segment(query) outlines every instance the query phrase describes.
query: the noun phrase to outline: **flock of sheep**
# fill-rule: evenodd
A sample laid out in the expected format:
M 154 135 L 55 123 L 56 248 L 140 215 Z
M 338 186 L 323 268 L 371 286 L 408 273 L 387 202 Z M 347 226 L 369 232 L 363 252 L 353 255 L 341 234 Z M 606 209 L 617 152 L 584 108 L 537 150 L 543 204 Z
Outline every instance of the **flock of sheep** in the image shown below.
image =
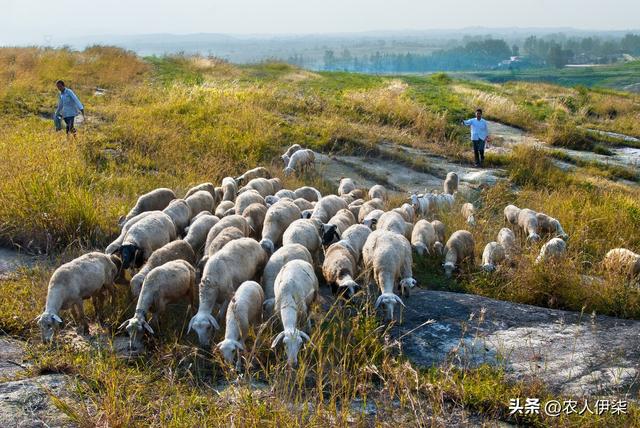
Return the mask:
M 376 185 L 365 191 L 348 178 L 341 179 L 337 195 L 322 195 L 316 188 L 306 186 L 293 190 L 284 189 L 279 178 L 272 178 L 265 168 L 257 167 L 236 178 L 223 178 L 220 188 L 206 182 L 189 190 L 183 198 L 178 198 L 171 189 L 159 188 L 141 196 L 126 217 L 120 219 L 121 233 L 103 252 L 91 252 L 59 267 L 50 279 L 45 310 L 38 318 L 44 341 L 50 341 L 62 323 L 60 310 L 70 309 L 77 324 L 88 333 L 88 324 L 83 311 L 83 300 L 91 298 L 99 317 L 106 297 L 115 298 L 115 283 L 124 281 L 126 271 L 133 275 L 129 282 L 131 294 L 137 301 L 134 316 L 121 325 L 128 333 L 131 347 L 139 347 L 145 332 L 155 334 L 147 319 L 150 312 L 155 323 L 168 304 L 186 299 L 197 312 L 189 322 L 189 331 L 194 330 L 202 346 L 209 346 L 214 332 L 225 322 L 224 339 L 216 345 L 227 361 L 232 362 L 244 348 L 244 340 L 251 327 L 272 316 L 280 319 L 283 329 L 273 340 L 272 347 L 284 343 L 289 364 L 296 365 L 299 348 L 309 339 L 309 313 L 319 294 L 319 274 L 335 290 L 353 294 L 360 287 L 356 280 L 363 278 L 362 288 L 367 291 L 371 282 L 380 290 L 374 307 L 383 307 L 387 319 L 393 319 L 397 305 L 404 305 L 399 295 L 407 295 L 416 284 L 412 271 L 413 250 L 420 255 L 444 258 L 443 269 L 448 277 L 465 262 L 473 264 L 475 243 L 470 231 L 457 230 L 446 239 L 446 225 L 432 218 L 439 212 L 452 209 L 457 195 L 458 177 L 454 172 L 447 175 L 443 193 L 412 194 L 408 202 L 397 208 L 386 210 L 389 194 L 383 186 Z M 504 210 L 505 220 L 528 240 L 539 241 L 542 235 L 552 238 L 541 248 L 537 263 L 561 256 L 565 251 L 568 237 L 557 220 L 542 213 L 509 205 Z M 495 241 L 486 245 L 482 257 L 482 267 L 489 273 L 518 254 L 516 234 L 509 228 L 502 228 Z M 313 165 L 314 152 L 294 144 L 282 157 L 287 175 Z M 606 260 L 611 267 L 625 266 L 633 276 L 640 272 L 640 256 L 624 249 L 616 249 L 607 253 Z M 466 202 L 460 211 L 470 226 L 476 223 L 474 205 Z

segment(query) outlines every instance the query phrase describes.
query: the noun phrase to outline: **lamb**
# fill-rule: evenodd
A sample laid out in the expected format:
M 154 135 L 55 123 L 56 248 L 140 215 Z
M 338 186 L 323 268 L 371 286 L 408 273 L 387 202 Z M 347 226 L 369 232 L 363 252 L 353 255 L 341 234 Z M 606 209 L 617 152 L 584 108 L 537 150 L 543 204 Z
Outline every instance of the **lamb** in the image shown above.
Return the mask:
M 158 188 L 140 196 L 135 205 L 126 216 L 120 218 L 119 224 L 122 225 L 132 218 L 144 212 L 151 211 L 160 211 L 167 207 L 172 200 L 176 199 L 176 195 L 171 189 L 165 188 Z
M 326 251 L 324 261 L 322 267 L 322 272 L 325 279 L 328 284 L 337 286 L 338 289 L 347 289 L 352 296 L 359 285 L 354 280 L 357 274 L 356 270 L 359 256 L 354 248 L 350 245 L 348 241 L 342 240 L 329 246 Z
M 430 208 L 432 212 L 443 211 L 451 211 L 455 203 L 455 195 L 447 194 L 432 194 L 430 201 Z
M 315 205 L 313 202 L 310 202 L 305 199 L 301 198 L 296 198 L 296 199 L 292 201 L 296 204 L 301 211 L 309 210 L 313 210 L 313 209 Z
M 495 271 L 498 264 L 505 260 L 505 250 L 503 246 L 497 242 L 494 241 L 487 244 L 484 249 L 482 257 L 482 268 L 487 272 L 491 272 Z
M 119 258 L 98 252 L 91 252 L 62 265 L 54 272 L 49 281 L 47 298 L 44 312 L 36 319 L 41 330 L 43 342 L 51 342 L 55 334 L 61 326 L 63 321 L 59 314 L 61 310 L 71 309 L 72 315 L 77 324 L 81 327 L 86 334 L 90 331 L 83 309 L 83 300 L 91 298 L 98 314 L 102 312 L 103 293 L 108 290 L 111 294 L 112 304 L 115 297 L 115 286 L 114 282 L 120 268 Z
M 438 238 L 434 226 L 426 220 L 422 219 L 416 223 L 413 229 L 411 237 L 411 242 L 412 246 L 420 256 L 432 254 L 432 250 L 435 252 L 434 246 Z
M 388 195 L 388 191 L 387 190 L 384 186 L 380 185 L 375 185 L 370 188 L 368 193 L 369 197 L 371 200 L 375 199 L 386 200 Z
M 214 214 L 218 217 L 221 218 L 225 217 L 227 215 L 235 214 L 235 208 L 234 210 L 235 205 L 234 201 L 223 200 L 217 207 Z
M 540 237 L 538 233 L 538 224 L 536 212 L 526 208 L 519 210 L 517 218 L 517 224 L 522 232 L 527 235 L 527 241 L 539 241 Z
M 444 181 L 443 186 L 444 193 L 452 195 L 458 190 L 459 180 L 458 175 L 454 172 L 449 172 L 446 177 Z
M 289 198 L 293 200 L 297 199 L 298 198 L 295 193 L 294 191 L 287 189 L 281 189 L 276 192 L 274 196 L 275 196 L 281 199 L 282 198 Z
M 200 253 L 205 245 L 209 231 L 221 220 L 217 217 L 210 214 L 203 215 L 199 215 L 197 219 L 189 226 L 187 233 L 183 240 L 188 243 L 195 253 Z
M 149 273 L 153 269 L 171 261 L 178 260 L 183 260 L 194 266 L 196 257 L 193 247 L 185 240 L 175 240 L 154 251 L 142 268 L 131 278 L 130 285 L 131 293 L 134 298 L 139 296 L 145 278 Z
M 283 169 L 285 176 L 288 176 L 295 172 L 301 172 L 308 167 L 313 165 L 315 161 L 315 154 L 312 150 L 308 149 L 302 149 L 293 153 L 290 157 L 289 161 L 287 166 Z
M 233 364 L 236 354 L 245 349 L 244 342 L 248 334 L 250 326 L 256 326 L 261 322 L 264 297 L 263 291 L 260 285 L 253 281 L 245 281 L 238 288 L 230 302 L 228 308 L 226 315 L 226 324 L 224 340 L 218 343 L 217 347 L 221 352 L 225 360 L 229 363 Z
M 222 201 L 234 201 L 237 194 L 237 183 L 233 177 L 225 177 L 222 181 L 223 196 Z
M 252 230 L 251 235 L 254 239 L 259 239 L 262 234 L 262 230 L 267 211 L 267 207 L 263 205 L 258 203 L 254 203 L 246 207 L 242 213 L 242 215 L 246 220 L 251 230 Z
M 369 213 L 375 210 L 384 210 L 384 201 L 379 198 L 374 198 L 362 204 L 362 205 L 359 211 L 358 218 L 358 222 L 362 223 Z
M 256 178 L 264 178 L 268 179 L 272 177 L 271 176 L 268 170 L 264 167 L 257 167 L 247 171 L 243 174 L 235 179 L 238 184 L 241 184 L 245 182 L 248 182 Z
M 284 342 L 289 365 L 293 367 L 297 366 L 297 355 L 304 340 L 310 341 L 309 335 L 297 328 L 308 320 L 309 310 L 317 298 L 319 290 L 318 281 L 312 265 L 302 260 L 292 260 L 283 266 L 276 278 L 274 287 L 275 295 L 275 311 L 279 314 L 284 330 L 276 336 L 270 347 L 275 348 L 280 341 Z
M 119 247 L 114 253 L 120 256 L 122 260 L 122 268 L 128 269 L 132 266 L 139 267 L 151 256 L 152 252 L 159 248 L 176 239 L 176 229 L 172 219 L 165 212 L 155 211 L 153 213 L 143 218 L 130 227 L 123 239 Z
M 137 349 L 141 347 L 141 339 L 145 330 L 151 334 L 156 334 L 145 318 L 150 310 L 154 313 L 154 320 L 158 326 L 158 316 L 166 310 L 166 305 L 188 298 L 192 308 L 195 307 L 195 271 L 191 264 L 184 260 L 173 260 L 152 269 L 145 278 L 138 298 L 134 316 L 120 325 L 119 329 L 125 328 L 130 338 L 130 348 Z
M 252 231 L 246 219 L 239 215 L 234 214 L 223 218 L 214 226 L 212 227 L 207 235 L 207 238 L 205 242 L 205 253 L 207 253 L 210 246 L 213 241 L 222 231 L 228 227 L 234 227 L 238 228 L 242 232 L 244 236 L 249 236 L 252 232 Z
M 248 206 L 252 204 L 257 203 L 262 205 L 266 207 L 266 202 L 262 195 L 256 190 L 252 189 L 241 193 L 237 196 L 234 207 L 236 214 L 241 215 Z
M 611 272 L 622 274 L 626 274 L 630 278 L 635 279 L 640 273 L 640 256 L 632 251 L 625 248 L 617 248 L 608 251 L 603 260 L 603 265 L 605 269 Z
M 292 144 L 287 150 L 281 157 L 283 161 L 285 166 L 287 166 L 293 153 L 302 149 L 302 147 L 298 144 Z
M 296 220 L 301 218 L 301 213 L 298 207 L 292 201 L 286 200 L 282 200 L 270 207 L 267 211 L 263 225 L 261 245 L 269 255 L 273 253 L 276 246 L 280 245 L 285 230 Z
M 240 191 L 241 193 L 252 189 L 256 191 L 264 198 L 270 195 L 274 195 L 278 191 L 282 189 L 282 185 L 279 178 L 268 179 L 264 178 L 255 178 L 250 181 Z
M 568 236 L 563 229 L 559 221 L 558 220 L 543 213 L 538 212 L 536 215 L 536 220 L 537 218 L 540 233 L 543 234 L 553 235 L 562 239 L 567 242 Z
M 517 207 L 514 205 L 507 205 L 504 209 L 504 217 L 506 222 L 513 225 L 517 225 L 518 223 L 518 219 L 521 209 Z
M 356 224 L 349 227 L 342 235 L 342 240 L 348 242 L 351 247 L 355 250 L 356 258 L 356 263 L 360 263 L 361 256 L 363 248 L 365 243 L 372 231 L 369 227 L 360 224 Z
M 403 236 L 408 239 L 411 239 L 413 224 L 406 222 L 402 216 L 398 213 L 393 211 L 389 211 L 384 213 L 378 220 L 376 226 L 376 230 L 388 230 L 392 232 L 397 233 Z
M 463 204 L 461 209 L 461 213 L 463 217 L 470 226 L 474 226 L 476 225 L 475 214 L 475 208 L 472 203 L 466 202 L 468 203 Z
M 319 200 L 315 206 L 311 218 L 316 219 L 325 224 L 335 215 L 336 215 L 339 210 L 348 208 L 348 204 L 342 199 L 338 196 L 334 195 L 328 195 Z
M 218 323 L 212 314 L 215 303 L 220 304 L 219 318 L 225 317 L 227 307 L 236 289 L 242 282 L 253 279 L 261 272 L 267 260 L 267 255 L 260 245 L 254 240 L 250 238 L 242 238 L 230 242 L 207 260 L 199 286 L 199 306 L 197 314 L 190 320 L 188 332 L 193 329 L 197 334 L 201 345 L 205 346 L 209 344 L 212 332 L 212 328 L 219 329 Z
M 381 209 L 377 209 L 372 211 L 368 214 L 366 216 L 362 221 L 361 223 L 366 226 L 370 228 L 371 230 L 375 230 L 377 227 L 377 223 L 381 217 L 385 212 Z
M 444 253 L 445 260 L 443 265 L 446 277 L 450 278 L 454 270 L 459 265 L 466 261 L 472 264 L 475 259 L 475 242 L 471 233 L 465 230 L 458 230 L 451 235 L 445 246 Z
M 563 256 L 566 253 L 567 245 L 565 241 L 559 238 L 553 238 L 543 245 L 540 251 L 540 253 L 535 262 L 537 264 L 551 260 L 556 260 Z
M 302 245 L 298 244 L 290 244 L 284 245 L 274 253 L 269 259 L 264 269 L 262 281 L 265 297 L 264 305 L 266 314 L 270 316 L 273 314 L 273 309 L 275 302 L 275 297 L 274 286 L 276 277 L 285 264 L 293 260 L 302 260 L 310 264 L 314 263 L 310 251 Z
M 415 221 L 415 210 L 414 208 L 411 204 L 405 203 L 400 207 L 398 208 L 394 208 L 392 211 L 399 213 L 403 218 L 406 221 L 412 223 Z
M 195 186 L 188 190 L 184 198 L 185 199 L 199 191 L 206 191 L 211 194 L 211 195 L 214 199 L 215 202 L 219 202 L 219 199 L 216 198 L 216 195 L 214 183 L 206 182 Z
M 192 217 L 190 205 L 183 199 L 174 199 L 162 212 L 168 215 L 172 220 L 174 224 L 176 232 L 178 235 L 182 236 L 184 232 L 185 228 L 187 228 Z
M 497 237 L 497 241 L 503 248 L 505 252 L 505 257 L 510 260 L 516 257 L 519 251 L 516 241 L 515 235 L 511 229 L 507 228 L 502 228 L 499 232 Z
M 348 209 L 341 209 L 326 223 L 329 225 L 335 226 L 335 231 L 338 235 L 338 241 L 343 232 L 349 227 L 357 223 L 356 219 L 352 212 Z M 324 242 L 325 238 L 323 235 L 323 244 L 328 245 Z M 326 237 L 330 239 L 332 237 Z
M 192 194 L 185 199 L 191 210 L 191 215 L 192 217 L 204 211 L 208 211 L 209 212 L 214 211 L 215 203 L 214 197 L 208 191 L 204 190 L 200 190 Z
M 389 320 L 393 319 L 394 309 L 396 304 L 404 305 L 401 299 L 394 293 L 398 279 L 401 292 L 407 291 L 416 285 L 416 281 L 412 277 L 412 257 L 410 244 L 402 235 L 384 230 L 376 230 L 370 234 L 365 243 L 362 254 L 365 270 L 372 275 L 382 293 L 376 301 L 375 308 L 377 308 L 382 304 L 386 309 L 386 316 Z
M 299 188 L 294 191 L 296 198 L 301 198 L 305 199 L 310 202 L 316 202 L 320 200 L 322 196 L 318 190 L 313 187 L 308 186 L 304 186 Z
M 356 189 L 356 186 L 354 181 L 350 178 L 341 178 L 340 181 L 338 189 L 338 194 L 339 196 L 343 196 L 348 194 L 352 191 Z

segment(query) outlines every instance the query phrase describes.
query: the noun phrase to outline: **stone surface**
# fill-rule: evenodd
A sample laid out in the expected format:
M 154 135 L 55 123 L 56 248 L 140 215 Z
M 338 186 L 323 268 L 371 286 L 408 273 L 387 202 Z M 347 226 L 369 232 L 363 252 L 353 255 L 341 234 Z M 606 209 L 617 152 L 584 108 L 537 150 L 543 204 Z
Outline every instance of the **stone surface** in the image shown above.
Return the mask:
M 415 363 L 422 366 L 438 365 L 448 361 L 458 366 L 471 367 L 484 363 L 503 366 L 514 379 L 539 378 L 553 391 L 574 395 L 637 393 L 638 388 L 640 352 L 640 321 L 627 320 L 537 307 L 496 300 L 474 295 L 437 291 L 418 290 L 404 300 L 407 307 L 403 313 L 403 323 L 397 328 L 404 353 Z
M 10 378 L 22 372 L 26 367 L 23 360 L 24 354 L 24 345 L 20 342 L 12 339 L 4 338 L 0 338 L 0 380 Z
M 34 258 L 9 248 L 0 247 L 0 280 L 6 277 L 19 268 L 23 266 L 29 266 L 33 265 L 35 259 Z

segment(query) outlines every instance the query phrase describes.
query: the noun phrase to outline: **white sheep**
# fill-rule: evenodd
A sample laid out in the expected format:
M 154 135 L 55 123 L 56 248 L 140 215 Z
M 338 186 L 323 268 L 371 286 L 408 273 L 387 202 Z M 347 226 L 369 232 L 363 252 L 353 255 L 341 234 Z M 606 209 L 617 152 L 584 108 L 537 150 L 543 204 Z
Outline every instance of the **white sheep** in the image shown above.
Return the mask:
M 296 204 L 291 201 L 285 199 L 280 201 L 269 208 L 267 211 L 263 225 L 261 245 L 269 255 L 275 251 L 275 247 L 281 244 L 283 234 L 290 224 L 301 218 L 301 213 Z
M 519 251 L 517 244 L 515 235 L 511 229 L 507 228 L 502 228 L 499 232 L 497 237 L 497 241 L 503 248 L 505 252 L 505 257 L 512 261 L 518 255 Z
M 301 172 L 309 167 L 313 166 L 315 159 L 315 154 L 312 150 L 308 149 L 302 149 L 293 153 L 290 157 L 289 161 L 287 166 L 283 169 L 285 176 L 288 176 L 295 172 Z
M 196 256 L 192 246 L 184 240 L 175 240 L 154 251 L 147 261 L 137 273 L 131 278 L 130 285 L 131 292 L 133 297 L 138 297 L 145 278 L 152 269 L 174 260 L 183 260 L 192 265 L 195 265 Z
M 455 195 L 447 194 L 432 194 L 430 202 L 430 209 L 432 212 L 443 211 L 451 211 L 455 203 Z
M 388 193 L 387 189 L 383 186 L 378 184 L 373 186 L 369 189 L 369 190 L 368 194 L 370 199 L 380 199 L 384 201 L 387 199 Z
M 125 217 L 121 217 L 118 224 L 122 225 L 132 218 L 144 212 L 151 211 L 160 211 L 167 207 L 172 200 L 176 199 L 176 195 L 171 189 L 165 188 L 158 188 L 140 196 L 134 206 Z
M 431 221 L 431 223 L 434 227 L 436 233 L 437 241 L 438 242 L 444 245 L 446 236 L 446 226 L 441 221 L 437 220 L 435 220 Z
M 226 315 L 226 322 L 224 340 L 218 343 L 217 347 L 221 352 L 225 360 L 232 364 L 235 359 L 236 354 L 245 350 L 245 340 L 248 335 L 250 327 L 258 325 L 261 321 L 262 315 L 264 296 L 263 290 L 259 284 L 253 281 L 245 281 L 239 286 L 229 304 Z
M 454 270 L 464 262 L 473 263 L 475 259 L 475 242 L 471 233 L 465 230 L 458 230 L 451 235 L 444 248 L 444 257 L 445 259 L 443 265 L 446 277 L 450 278 Z
M 240 193 L 250 190 L 255 190 L 264 198 L 270 195 L 274 195 L 278 191 L 282 189 L 282 184 L 279 178 L 268 179 L 264 178 L 254 178 L 247 183 L 247 185 L 240 189 Z
M 357 188 L 356 187 L 354 180 L 350 178 L 341 178 L 339 184 L 338 190 L 338 194 L 339 196 L 343 196 L 348 194 Z
M 210 243 L 210 245 L 206 248 L 205 257 L 209 257 L 214 255 L 230 242 L 234 240 L 240 239 L 246 237 L 245 233 L 241 230 L 234 226 L 230 226 L 225 228 L 219 233 L 215 237 Z
M 358 222 L 362 223 L 369 213 L 375 210 L 384 210 L 384 201 L 379 198 L 374 198 L 362 204 L 359 211 L 358 218 Z
M 292 201 L 297 205 L 301 212 L 306 210 L 310 210 L 312 211 L 315 205 L 315 203 L 307 200 L 303 198 L 297 198 Z
M 506 257 L 505 250 L 503 246 L 497 242 L 494 241 L 487 244 L 484 249 L 482 257 L 482 268 L 487 272 L 492 272 L 496 270 L 497 265 L 504 261 Z
M 404 219 L 406 221 L 410 223 L 414 223 L 415 219 L 416 212 L 412 204 L 404 203 L 401 207 L 397 208 L 394 208 L 392 211 L 399 213 Z
M 303 148 L 298 144 L 292 144 L 287 150 L 281 157 L 286 167 L 289 163 L 291 156 L 297 151 L 301 150 Z
M 321 193 L 315 188 L 310 186 L 304 186 L 299 188 L 294 191 L 296 198 L 302 198 L 307 200 L 310 202 L 315 202 L 319 201 L 322 197 Z
M 343 232 L 349 227 L 357 223 L 356 219 L 352 212 L 348 209 L 341 209 L 332 217 L 331 217 L 327 223 L 329 225 L 335 226 L 335 234 L 336 232 L 338 241 Z M 323 236 L 323 244 L 328 246 L 327 242 L 331 241 L 331 237 L 327 237 Z
M 63 321 L 59 314 L 61 310 L 71 309 L 73 317 L 77 325 L 82 327 L 85 333 L 89 333 L 89 326 L 84 314 L 83 301 L 91 297 L 97 313 L 101 315 L 104 291 L 111 292 L 112 305 L 115 295 L 115 286 L 114 282 L 120 268 L 120 262 L 116 257 L 97 252 L 91 252 L 62 265 L 51 276 L 48 286 L 47 298 L 44 312 L 36 320 L 41 330 L 43 342 L 50 342 Z
M 201 212 L 206 211 L 210 212 L 214 211 L 215 203 L 214 196 L 209 192 L 205 190 L 199 190 L 184 199 L 189 206 L 191 210 L 191 217 L 195 216 Z
M 287 189 L 280 189 L 273 195 L 279 198 L 288 198 L 294 200 L 298 198 L 295 193 L 294 191 Z
M 136 223 L 142 219 L 150 215 L 155 215 L 162 211 L 146 211 L 135 216 L 126 221 L 122 226 L 119 236 L 108 245 L 105 250 L 105 254 L 113 254 L 119 249 L 126 234 L 131 227 Z
M 275 297 L 274 286 L 276 277 L 284 265 L 290 261 L 295 260 L 303 260 L 310 264 L 313 264 L 313 258 L 309 250 L 302 245 L 298 244 L 291 244 L 289 245 L 284 245 L 274 253 L 268 260 L 264 269 L 262 281 L 265 297 L 264 305 L 265 309 L 265 313 L 270 317 L 273 313 L 273 309 L 275 302 Z
M 244 183 L 256 178 L 264 178 L 268 179 L 272 177 L 271 176 L 268 170 L 264 167 L 257 167 L 247 171 L 243 174 L 235 179 L 238 184 Z
M 521 232 L 527 236 L 527 241 L 539 241 L 540 237 L 538 233 L 538 222 L 536 212 L 526 208 L 519 210 L 517 217 L 517 224 Z
M 401 235 L 408 239 L 411 239 L 412 232 L 413 228 L 413 224 L 405 221 L 402 215 L 394 211 L 388 211 L 381 215 L 376 224 L 376 230 L 387 230 Z
M 237 197 L 234 206 L 236 214 L 241 215 L 248 206 L 252 204 L 257 203 L 266 206 L 266 202 L 262 195 L 257 191 L 253 189 L 240 193 Z
M 310 341 L 309 335 L 297 328 L 309 322 L 309 311 L 316 300 L 319 292 L 318 280 L 316 276 L 312 265 L 302 260 L 292 260 L 283 266 L 276 278 L 274 287 L 275 297 L 275 311 L 280 317 L 284 330 L 276 336 L 270 347 L 275 348 L 281 340 L 284 343 L 289 365 L 293 367 L 297 366 L 297 355 L 304 340 Z
M 351 246 L 349 242 L 345 240 L 341 240 L 329 246 L 325 252 L 324 261 L 322 265 L 322 272 L 327 284 L 334 285 L 339 289 L 347 289 L 352 296 L 358 286 L 354 279 L 357 275 L 358 255 L 355 249 Z
M 262 230 L 267 211 L 267 207 L 263 205 L 258 203 L 254 203 L 246 207 L 242 213 L 242 215 L 246 220 L 249 226 L 252 231 L 250 236 L 255 239 L 259 239 L 262 234 Z
M 120 256 L 123 268 L 128 270 L 131 266 L 140 267 L 148 259 L 155 250 L 176 239 L 176 229 L 172 219 L 165 212 L 155 211 L 153 213 L 140 220 L 131 226 L 125 235 L 119 247 L 114 253 Z
M 429 222 L 427 220 L 421 219 L 414 226 L 411 237 L 411 244 L 418 254 L 422 256 L 425 254 L 430 255 L 435 251 L 434 246 L 438 238 L 434 226 Z
M 320 232 L 319 225 L 313 219 L 297 219 L 288 226 L 283 235 L 282 240 L 283 245 L 299 244 L 304 246 L 312 254 L 314 265 L 321 263 L 323 244 Z
M 551 260 L 556 260 L 560 258 L 565 254 L 567 249 L 567 245 L 565 241 L 559 238 L 552 238 L 541 247 L 540 253 L 536 259 L 535 263 L 537 264 Z
M 432 208 L 431 205 L 431 195 L 419 195 L 415 192 L 409 196 L 411 204 L 416 214 L 417 215 L 424 218 L 430 214 Z
M 217 217 L 210 214 L 206 214 L 204 215 L 199 215 L 197 219 L 188 227 L 186 236 L 184 237 L 184 241 L 188 243 L 195 253 L 200 253 L 205 245 L 209 231 L 221 220 Z
M 605 269 L 611 272 L 627 275 L 630 278 L 636 278 L 640 273 L 640 255 L 626 248 L 616 248 L 607 252 L 603 260 L 603 265 Z
M 461 213 L 466 222 L 471 226 L 475 226 L 476 224 L 475 213 L 475 208 L 473 204 L 469 202 L 462 204 L 461 211 Z
M 361 222 L 362 224 L 366 226 L 372 230 L 375 230 L 377 227 L 377 223 L 381 217 L 385 212 L 383 210 L 379 209 L 375 209 L 367 214 Z
M 444 181 L 443 186 L 444 193 L 452 195 L 458 190 L 459 180 L 458 175 L 454 172 L 449 172 L 446 177 Z
M 193 225 L 200 217 L 208 215 L 212 215 L 214 214 L 210 211 L 201 211 L 196 215 L 192 217 L 190 221 L 189 226 Z M 186 228 L 184 233 L 188 233 L 188 228 Z
M 360 224 L 356 224 L 349 227 L 342 235 L 342 240 L 348 242 L 351 247 L 355 250 L 356 258 L 356 263 L 360 263 L 363 248 L 365 243 L 372 231 L 369 227 Z
M 311 218 L 316 219 L 325 224 L 329 221 L 329 219 L 335 215 L 339 210 L 348 208 L 348 204 L 342 199 L 336 195 L 327 195 L 318 201 L 315 206 Z
M 565 232 L 558 220 L 543 213 L 539 212 L 536 215 L 538 223 L 538 227 L 539 233 L 544 234 L 553 235 L 554 237 L 558 237 L 566 241 L 567 241 L 569 237 Z
M 219 329 L 219 325 L 212 313 L 215 305 L 220 303 L 219 318 L 226 317 L 226 309 L 236 289 L 242 282 L 253 279 L 261 272 L 265 265 L 267 259 L 267 255 L 260 245 L 254 240 L 250 238 L 242 238 L 230 242 L 207 260 L 199 286 L 199 306 L 197 314 L 190 320 L 188 332 L 193 329 L 197 334 L 201 345 L 205 346 L 209 344 L 212 332 L 212 328 Z
M 352 213 L 356 219 L 358 219 L 361 207 L 366 202 L 362 199 L 357 199 L 350 203 L 349 202 L 348 208 Z
M 195 271 L 191 264 L 184 260 L 173 260 L 152 269 L 146 276 L 142 285 L 133 317 L 120 325 L 119 329 L 125 328 L 130 338 L 130 348 L 137 349 L 141 347 L 141 339 L 145 330 L 151 334 L 156 334 L 146 319 L 148 312 L 153 312 L 153 318 L 157 326 L 159 325 L 158 318 L 166 309 L 166 304 L 178 302 L 187 298 L 193 309 L 195 305 Z
M 191 209 L 188 203 L 183 199 L 174 199 L 162 212 L 168 215 L 172 220 L 174 224 L 177 235 L 183 236 L 184 231 L 189 225 L 191 218 L 192 218 Z
M 362 254 L 365 270 L 372 276 L 382 294 L 376 299 L 375 309 L 382 305 L 386 308 L 386 316 L 389 320 L 393 319 L 394 309 L 396 304 L 404 305 L 401 299 L 395 294 L 396 284 L 399 280 L 399 287 L 401 292 L 407 292 L 416 285 L 416 281 L 412 277 L 412 262 L 411 245 L 404 236 L 389 231 L 377 230 L 370 234 L 365 243 Z
M 228 215 L 235 214 L 235 208 L 234 210 L 235 205 L 234 201 L 224 200 L 220 202 L 220 203 L 216 208 L 215 213 L 214 213 L 217 217 L 222 218 Z
M 221 232 L 228 227 L 235 227 L 242 231 L 245 236 L 249 236 L 252 232 L 251 228 L 248 223 L 246 218 L 242 216 L 234 214 L 223 218 L 218 222 L 210 229 L 205 242 L 205 253 L 208 253 L 208 249 L 213 241 L 217 236 Z
M 508 205 L 503 210 L 504 214 L 504 218 L 507 223 L 514 225 L 514 226 L 518 224 L 518 217 L 520 213 L 521 209 L 514 205 Z
M 203 190 L 209 192 L 214 199 L 215 203 L 219 202 L 219 199 L 216 198 L 216 195 L 214 183 L 206 182 L 200 184 L 193 187 L 188 190 L 184 197 L 184 199 L 186 199 L 193 194 L 199 191 Z
M 221 186 L 223 190 L 223 196 L 222 201 L 234 201 L 237 194 L 237 189 L 238 191 L 236 180 L 232 177 L 225 177 L 222 181 Z

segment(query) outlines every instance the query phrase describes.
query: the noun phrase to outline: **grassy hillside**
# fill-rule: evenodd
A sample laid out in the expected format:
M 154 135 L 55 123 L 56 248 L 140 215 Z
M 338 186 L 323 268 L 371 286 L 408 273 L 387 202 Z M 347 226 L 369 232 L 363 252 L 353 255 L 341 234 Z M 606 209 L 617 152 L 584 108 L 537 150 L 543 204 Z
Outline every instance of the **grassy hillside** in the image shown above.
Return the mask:
M 139 194 L 159 186 L 171 187 L 181 194 L 194 183 L 219 180 L 258 165 L 266 165 L 280 176 L 279 152 L 295 142 L 325 153 L 375 153 L 378 142 L 384 141 L 426 149 L 460 163 L 471 163 L 466 130 L 457 123 L 482 105 L 490 118 L 520 127 L 564 145 L 582 144 L 583 128 L 598 128 L 640 136 L 638 96 L 610 91 L 566 88 L 530 83 L 492 84 L 454 80 L 442 74 L 425 77 L 383 77 L 341 73 L 312 73 L 275 62 L 243 67 L 200 57 L 140 58 L 116 49 L 97 47 L 81 51 L 0 48 L 0 157 L 5 160 L 0 170 L 0 241 L 48 253 L 58 264 L 92 248 L 102 248 L 117 232 L 117 217 L 127 211 Z M 258 334 L 250 366 L 240 380 L 215 356 L 202 359 L 182 334 L 184 317 L 178 313 L 146 356 L 126 361 L 96 346 L 86 351 L 70 344 L 51 349 L 38 345 L 33 320 L 43 307 L 50 267 L 23 270 L 13 279 L 0 281 L 0 330 L 32 341 L 33 371 L 62 371 L 74 374 L 77 393 L 87 407 L 64 408 L 81 425 L 135 426 L 234 425 L 398 425 L 414 426 L 434 416 L 445 417 L 463 407 L 486 418 L 508 419 L 508 397 L 549 396 L 542 385 L 507 381 L 502 371 L 486 367 L 464 370 L 447 366 L 419 372 L 401 356 L 369 306 L 350 316 L 349 307 L 333 309 L 317 321 L 312 344 L 303 350 L 301 367 L 290 372 L 263 342 L 272 337 L 271 330 Z M 506 168 L 510 183 L 483 190 L 478 203 L 480 223 L 474 232 L 478 255 L 502 226 L 502 208 L 509 203 L 544 211 L 560 220 L 571 237 L 569 256 L 557 266 L 546 268 L 532 264 L 539 247 L 527 248 L 515 269 L 491 277 L 474 270 L 448 282 L 442 277 L 439 260 L 416 259 L 415 274 L 423 286 L 465 291 L 527 303 L 640 319 L 639 291 L 621 278 L 604 275 L 599 262 L 608 249 L 619 246 L 640 249 L 640 193 L 637 187 L 619 183 L 608 172 L 586 165 L 563 173 L 544 151 L 523 147 L 507 155 L 492 156 L 488 162 Z M 88 119 L 74 140 L 55 133 L 48 117 L 56 104 L 54 81 L 62 76 L 86 104 Z M 575 426 L 638 425 L 640 415 L 634 406 L 626 417 L 570 417 L 549 420 L 537 415 L 513 422 Z M 335 191 L 335 184 L 315 174 L 282 180 L 288 189 L 309 182 L 324 191 Z M 108 335 L 133 311 L 123 295 L 104 329 Z M 348 404 L 354 399 L 375 400 L 380 408 L 373 418 L 351 410 Z M 465 227 L 457 212 L 441 215 L 450 232 Z M 584 284 L 580 275 L 603 275 L 606 281 Z M 419 167 L 419 159 L 401 159 L 403 163 Z M 105 95 L 94 94 L 94 87 L 106 88 Z M 236 385 L 217 393 L 230 380 Z

